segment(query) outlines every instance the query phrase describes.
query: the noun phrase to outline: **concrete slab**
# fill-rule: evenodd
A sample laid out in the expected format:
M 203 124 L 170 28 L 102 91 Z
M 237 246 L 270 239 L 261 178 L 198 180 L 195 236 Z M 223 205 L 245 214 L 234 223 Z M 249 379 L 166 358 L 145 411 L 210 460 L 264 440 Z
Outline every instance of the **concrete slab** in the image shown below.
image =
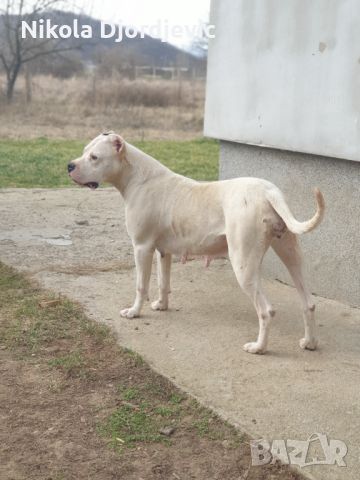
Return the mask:
M 326 433 L 329 439 L 341 439 L 347 446 L 346 467 L 320 465 L 302 468 L 303 473 L 320 480 L 357 480 L 360 463 L 359 399 L 360 357 L 360 311 L 337 302 L 317 297 L 317 317 L 321 347 L 317 352 L 301 351 L 297 344 L 303 332 L 300 306 L 294 289 L 278 282 L 265 281 L 265 287 L 277 311 L 271 334 L 270 351 L 266 356 L 249 355 L 242 350 L 243 343 L 253 340 L 257 333 L 257 319 L 250 302 L 240 290 L 227 260 L 218 260 L 207 270 L 200 261 L 173 264 L 171 307 L 170 312 L 152 312 L 148 303 L 142 318 L 131 320 L 121 318 L 118 311 L 132 302 L 134 291 L 134 273 L 131 246 L 125 230 L 123 205 L 120 195 L 111 188 L 93 192 L 79 189 L 57 190 L 31 190 L 10 189 L 0 191 L 0 259 L 35 277 L 44 286 L 65 294 L 83 304 L 91 318 L 110 324 L 117 332 L 120 343 L 137 351 L 159 372 L 172 379 L 175 383 L 256 438 L 306 440 L 315 432 Z M 156 281 L 152 278 L 151 299 L 156 295 Z M 57 244 L 47 240 L 61 240 Z

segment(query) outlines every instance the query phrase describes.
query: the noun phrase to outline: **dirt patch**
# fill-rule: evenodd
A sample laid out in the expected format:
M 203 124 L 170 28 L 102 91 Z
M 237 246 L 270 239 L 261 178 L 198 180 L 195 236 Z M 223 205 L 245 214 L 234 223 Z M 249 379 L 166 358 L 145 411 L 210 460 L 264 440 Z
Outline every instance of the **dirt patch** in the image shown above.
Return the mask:
M 2 384 L 0 391 L 1 418 L 0 437 L 0 477 L 6 479 L 100 479 L 237 479 L 296 479 L 300 477 L 286 468 L 278 466 L 262 468 L 252 467 L 249 450 L 249 439 L 150 369 L 138 355 L 130 351 L 119 348 L 109 329 L 87 319 L 80 308 L 63 298 L 52 303 L 53 296 L 42 291 L 9 268 L 2 265 L 0 269 L 1 293 L 0 328 L 0 351 Z

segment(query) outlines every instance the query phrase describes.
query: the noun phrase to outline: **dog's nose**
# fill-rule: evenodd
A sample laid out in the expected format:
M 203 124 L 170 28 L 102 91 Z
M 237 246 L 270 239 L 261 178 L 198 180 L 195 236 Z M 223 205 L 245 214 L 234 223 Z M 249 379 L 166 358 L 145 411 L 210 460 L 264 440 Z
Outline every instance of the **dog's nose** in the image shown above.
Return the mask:
M 69 163 L 67 169 L 68 167 L 68 173 L 71 173 L 76 167 L 77 166 L 73 163 Z

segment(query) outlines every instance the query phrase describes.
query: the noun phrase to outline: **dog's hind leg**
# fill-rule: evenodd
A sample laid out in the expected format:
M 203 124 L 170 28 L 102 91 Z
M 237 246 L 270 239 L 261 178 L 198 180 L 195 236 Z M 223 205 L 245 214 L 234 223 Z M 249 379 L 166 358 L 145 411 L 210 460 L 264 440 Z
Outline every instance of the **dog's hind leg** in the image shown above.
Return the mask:
M 286 231 L 284 235 L 279 238 L 274 238 L 271 245 L 276 253 L 286 266 L 291 276 L 300 297 L 303 309 L 303 314 L 305 330 L 305 336 L 300 341 L 300 347 L 304 349 L 315 350 L 317 346 L 317 341 L 315 335 L 315 321 L 314 314 L 315 306 L 311 296 L 305 284 L 302 271 L 302 259 L 301 250 L 296 235 L 288 231 Z
M 142 246 L 134 246 L 134 252 L 136 268 L 136 297 L 132 307 L 121 310 L 120 314 L 122 317 L 131 318 L 138 317 L 144 302 L 148 297 L 148 292 L 151 273 L 152 264 L 154 249 Z
M 163 254 L 158 251 L 156 252 L 157 258 L 157 271 L 158 279 L 159 295 L 159 299 L 151 303 L 152 310 L 159 310 L 163 311 L 168 309 L 168 296 L 170 292 L 170 282 L 171 260 L 171 254 Z
M 264 230 L 259 237 L 252 237 L 252 232 L 247 235 L 243 229 L 242 233 L 240 227 L 235 226 L 235 228 L 230 228 L 227 238 L 230 260 L 237 279 L 242 289 L 252 300 L 258 316 L 259 322 L 259 332 L 257 341 L 244 344 L 244 350 L 250 353 L 265 353 L 268 341 L 270 323 L 272 318 L 276 313 L 262 291 L 260 275 L 260 269 L 263 257 L 270 243 L 268 236 Z

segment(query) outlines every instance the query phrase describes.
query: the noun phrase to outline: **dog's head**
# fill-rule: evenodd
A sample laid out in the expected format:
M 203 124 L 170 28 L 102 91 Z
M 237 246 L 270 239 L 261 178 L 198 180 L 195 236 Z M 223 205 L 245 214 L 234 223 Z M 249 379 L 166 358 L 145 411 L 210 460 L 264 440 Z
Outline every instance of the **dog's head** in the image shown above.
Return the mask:
M 87 186 L 92 189 L 96 189 L 102 182 L 107 182 L 111 183 L 121 174 L 122 165 L 125 159 L 125 141 L 118 135 L 113 132 L 107 132 L 98 136 L 89 143 L 84 149 L 82 156 L 72 161 L 68 165 L 68 172 L 73 181 L 82 186 Z

